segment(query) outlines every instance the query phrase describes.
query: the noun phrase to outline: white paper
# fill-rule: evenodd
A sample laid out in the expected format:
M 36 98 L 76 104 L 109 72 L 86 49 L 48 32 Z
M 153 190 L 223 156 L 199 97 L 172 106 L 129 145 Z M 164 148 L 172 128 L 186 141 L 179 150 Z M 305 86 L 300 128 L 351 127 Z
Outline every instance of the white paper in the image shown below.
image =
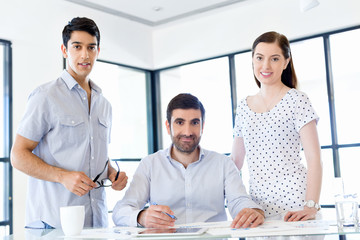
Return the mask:
M 71 238 L 76 238 L 85 239 L 89 238 L 90 239 L 105 239 L 103 238 L 110 239 L 130 239 L 132 238 L 132 234 L 137 233 L 140 229 L 136 228 L 122 227 L 116 227 L 114 228 L 107 228 L 87 229 L 83 229 L 83 230 L 80 235 L 75 236 L 71 236 Z M 65 236 L 61 236 L 61 238 L 66 238 Z
M 217 236 L 221 236 L 242 237 L 266 236 L 289 235 L 303 235 L 320 234 L 333 233 L 337 232 L 337 229 L 333 228 L 330 229 L 328 221 L 321 220 L 294 222 L 285 222 L 281 220 L 274 220 L 272 221 L 266 221 L 261 225 L 255 228 L 242 228 L 238 229 L 228 228 L 212 228 L 207 231 L 207 233 Z
M 199 222 L 187 224 L 176 224 L 175 227 L 182 228 L 217 228 L 221 228 L 230 227 L 230 226 L 232 222 L 230 221 L 223 221 L 219 222 Z

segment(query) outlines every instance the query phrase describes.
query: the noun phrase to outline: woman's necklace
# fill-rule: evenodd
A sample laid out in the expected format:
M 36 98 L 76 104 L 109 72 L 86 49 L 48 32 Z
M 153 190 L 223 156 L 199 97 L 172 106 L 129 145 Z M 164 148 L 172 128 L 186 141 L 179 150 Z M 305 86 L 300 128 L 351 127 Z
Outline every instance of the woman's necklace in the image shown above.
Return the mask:
M 265 98 L 264 97 L 261 92 L 261 90 L 259 93 L 262 100 L 266 108 L 266 112 L 270 112 L 271 109 L 270 108 L 278 97 L 279 97 L 285 85 L 283 85 L 277 95 L 274 96 L 271 100 L 269 104 L 266 104 Z

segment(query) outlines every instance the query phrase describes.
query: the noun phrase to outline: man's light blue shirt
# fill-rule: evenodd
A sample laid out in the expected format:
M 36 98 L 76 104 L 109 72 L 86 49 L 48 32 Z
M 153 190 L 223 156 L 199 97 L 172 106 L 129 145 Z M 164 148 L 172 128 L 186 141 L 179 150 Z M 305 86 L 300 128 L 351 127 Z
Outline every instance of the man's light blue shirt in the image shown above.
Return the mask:
M 169 206 L 177 218 L 176 224 L 199 222 L 226 221 L 227 217 L 225 210 L 225 198 L 227 201 L 227 206 L 232 217 L 235 217 L 240 210 L 244 208 L 262 208 L 252 201 L 247 193 L 235 164 L 227 156 L 200 148 L 200 154 L 199 158 L 196 162 L 189 164 L 186 168 L 179 162 L 170 157 L 170 148 L 156 152 L 142 159 L 133 177 L 133 179 L 123 199 L 117 203 L 113 211 L 113 220 L 116 225 L 137 226 L 137 216 L 147 203 L 155 203 Z
M 38 143 L 33 153 L 50 165 L 73 171 L 83 171 L 91 180 L 103 170 L 108 156 L 108 144 L 110 139 L 112 112 L 110 103 L 103 96 L 100 88 L 91 81 L 91 106 L 89 111 L 87 94 L 65 69 L 60 78 L 54 81 L 44 84 L 33 91 L 29 97 L 27 107 L 17 133 L 22 136 Z M 56 228 L 61 228 L 59 208 L 63 206 L 84 205 L 86 214 L 84 227 L 106 227 L 108 222 L 107 217 L 107 209 L 104 188 L 94 189 L 84 196 L 80 197 L 72 193 L 61 184 L 29 177 L 26 213 L 26 226 L 33 227 L 40 227 L 39 223 L 44 222 Z M 102 178 L 107 177 L 107 171 L 105 171 Z

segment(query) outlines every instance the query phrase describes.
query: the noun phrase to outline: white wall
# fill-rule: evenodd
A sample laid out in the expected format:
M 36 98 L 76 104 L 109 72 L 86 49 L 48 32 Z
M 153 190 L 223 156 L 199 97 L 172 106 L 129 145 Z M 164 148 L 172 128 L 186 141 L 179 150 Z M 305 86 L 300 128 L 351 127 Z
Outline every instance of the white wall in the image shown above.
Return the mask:
M 201 18 L 194 17 L 187 21 L 182 21 L 177 24 L 166 25 L 157 27 L 153 33 L 154 65 L 157 69 L 197 60 L 235 52 L 251 48 L 252 43 L 261 33 L 274 30 L 285 34 L 289 40 L 346 27 L 348 27 L 360 24 L 360 1 L 354 0 L 319 0 L 320 4 L 319 6 L 303 13 L 300 10 L 299 0 L 250 0 L 239 4 L 229 6 L 226 11 L 221 11 L 206 13 L 202 14 Z
M 67 21 L 76 16 L 86 16 L 96 20 L 102 34 L 100 58 L 107 60 L 148 69 L 156 69 L 186 62 L 220 55 L 250 48 L 252 41 L 264 31 L 275 30 L 283 33 L 291 39 L 360 24 L 360 1 L 354 0 L 320 0 L 320 5 L 316 8 L 304 13 L 300 13 L 298 0 L 252 0 L 222 9 L 217 10 L 173 23 L 152 28 L 70 3 L 62 0 L 0 0 L 0 38 L 11 41 L 13 49 L 13 116 L 14 136 L 25 107 L 26 101 L 30 91 L 40 84 L 55 79 L 62 70 L 62 58 L 60 50 L 61 40 L 61 32 Z M 14 233 L 21 231 L 24 225 L 26 190 L 27 176 L 14 169 Z

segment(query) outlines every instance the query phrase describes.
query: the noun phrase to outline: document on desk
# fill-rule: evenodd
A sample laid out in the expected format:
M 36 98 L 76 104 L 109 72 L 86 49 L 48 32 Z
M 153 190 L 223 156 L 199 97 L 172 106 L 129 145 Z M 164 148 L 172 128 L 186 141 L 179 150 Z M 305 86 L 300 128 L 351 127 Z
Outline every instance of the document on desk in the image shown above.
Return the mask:
M 219 228 L 210 228 L 206 233 L 217 236 L 245 237 L 269 236 L 288 235 L 306 235 L 326 233 L 333 233 L 337 232 L 333 229 L 330 229 L 328 222 L 322 220 L 318 220 L 297 222 L 285 222 L 281 220 L 274 220 L 270 221 L 266 221 L 261 225 L 255 228 L 242 228 L 236 229 L 227 227 Z
M 198 222 L 186 224 L 176 224 L 175 227 L 182 228 L 218 228 L 230 228 L 232 221 L 221 221 L 219 222 Z
M 83 229 L 80 235 L 70 237 L 75 239 L 77 238 L 82 239 L 131 239 L 133 234 L 134 234 L 141 230 L 142 229 L 130 227 L 116 227 L 114 228 L 103 228 L 87 229 Z M 68 237 L 62 236 L 62 238 L 66 238 Z

